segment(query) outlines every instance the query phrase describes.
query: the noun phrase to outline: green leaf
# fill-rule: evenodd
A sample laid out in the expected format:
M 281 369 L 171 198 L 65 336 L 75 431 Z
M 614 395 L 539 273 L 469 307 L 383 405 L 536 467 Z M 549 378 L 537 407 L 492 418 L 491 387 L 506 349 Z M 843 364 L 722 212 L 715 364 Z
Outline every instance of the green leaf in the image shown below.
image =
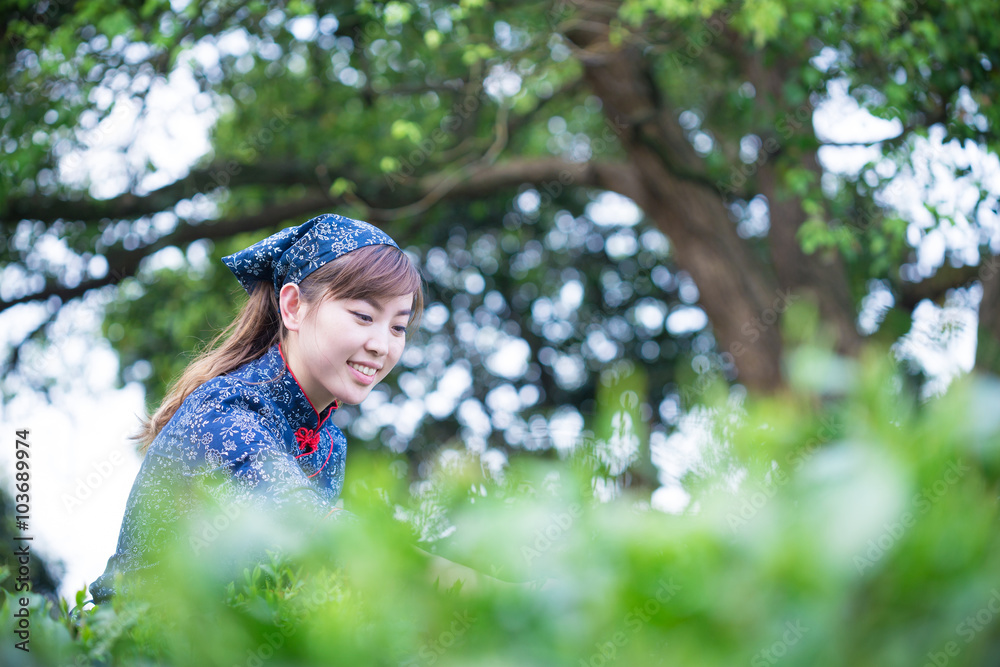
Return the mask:
M 109 37 L 113 37 L 131 31 L 134 26 L 128 11 L 123 8 L 113 13 L 102 18 L 98 23 L 98 28 L 101 32 Z
M 352 193 L 356 191 L 356 184 L 350 180 L 342 177 L 338 177 L 331 186 L 329 190 L 331 196 L 337 198 L 348 192 Z
M 795 167 L 787 170 L 784 175 L 785 185 L 792 194 L 799 197 L 804 197 L 807 195 L 817 179 L 816 173 L 808 169 L 799 167 Z M 809 205 L 804 203 L 804 207 Z
M 430 29 L 424 33 L 424 41 L 429 48 L 436 51 L 442 43 L 443 37 L 439 31 L 435 29 Z
M 807 220 L 802 224 L 797 233 L 797 237 L 805 254 L 810 255 L 822 248 L 833 246 L 836 242 L 835 238 L 829 227 L 824 220 L 816 218 L 812 218 Z
M 396 0 L 392 0 L 386 4 L 384 11 L 384 19 L 387 25 L 395 25 L 408 23 L 412 15 L 412 7 L 407 3 Z
M 403 119 L 396 119 L 393 123 L 390 129 L 391 136 L 396 139 L 407 139 L 413 143 L 418 144 L 422 137 L 422 133 L 419 127 L 411 121 Z

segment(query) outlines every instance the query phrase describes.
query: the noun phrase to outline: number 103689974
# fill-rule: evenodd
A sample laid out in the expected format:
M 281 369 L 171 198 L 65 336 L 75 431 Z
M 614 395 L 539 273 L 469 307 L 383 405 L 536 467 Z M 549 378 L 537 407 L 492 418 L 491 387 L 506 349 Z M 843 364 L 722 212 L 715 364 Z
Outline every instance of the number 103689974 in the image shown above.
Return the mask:
M 30 511 L 30 452 L 29 433 L 28 429 L 16 430 L 15 453 L 15 498 L 14 496 L 17 527 L 23 531 L 27 530 Z
M 23 533 L 27 532 L 30 513 L 30 454 L 29 431 L 25 429 L 15 431 L 15 519 L 17 528 Z M 17 561 L 17 572 L 14 591 L 26 593 L 31 591 L 30 562 L 30 542 L 33 538 L 28 535 L 15 535 L 13 539 L 19 542 L 19 547 L 13 551 Z M 20 641 L 15 643 L 13 647 L 26 652 L 30 652 L 30 597 L 20 595 L 17 599 L 18 610 L 12 614 L 16 623 L 14 634 Z

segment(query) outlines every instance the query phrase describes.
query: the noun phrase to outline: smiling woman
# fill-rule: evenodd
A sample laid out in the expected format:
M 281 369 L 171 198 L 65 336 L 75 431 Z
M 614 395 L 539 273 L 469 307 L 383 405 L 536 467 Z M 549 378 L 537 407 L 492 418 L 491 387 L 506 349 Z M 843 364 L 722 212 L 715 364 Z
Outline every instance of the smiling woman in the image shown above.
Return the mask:
M 389 236 L 367 223 L 335 215 L 322 215 L 296 227 L 289 228 L 223 260 L 251 296 L 236 320 L 186 370 L 138 436 L 147 452 L 129 497 L 116 550 L 104 574 L 90 587 L 96 602 L 103 602 L 139 578 L 155 580 L 163 547 L 184 540 L 186 523 L 213 502 L 227 521 L 236 513 L 290 509 L 318 519 L 345 515 L 336 505 L 343 484 L 346 444 L 344 435 L 329 418 L 341 402 L 359 404 L 398 362 L 404 348 L 407 329 L 419 317 L 423 304 L 420 278 L 414 266 Z M 205 546 L 205 540 L 186 535 L 194 557 Z
M 330 299 L 313 306 L 303 301 L 297 285 L 287 285 L 282 289 L 281 312 L 286 327 L 292 334 L 287 342 L 287 359 L 289 367 L 309 396 L 326 404 L 336 399 L 349 404 L 359 404 L 398 361 L 403 351 L 407 326 L 412 312 L 412 295 L 362 299 Z

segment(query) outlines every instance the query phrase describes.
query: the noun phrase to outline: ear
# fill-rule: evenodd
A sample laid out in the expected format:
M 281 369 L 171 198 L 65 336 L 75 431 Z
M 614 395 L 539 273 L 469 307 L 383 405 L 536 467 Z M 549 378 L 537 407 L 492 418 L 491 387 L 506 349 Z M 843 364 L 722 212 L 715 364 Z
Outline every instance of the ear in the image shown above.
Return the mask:
M 307 305 L 302 298 L 297 284 L 288 283 L 283 286 L 279 293 L 279 308 L 282 321 L 286 329 L 290 331 L 298 331 L 305 317 L 307 309 Z

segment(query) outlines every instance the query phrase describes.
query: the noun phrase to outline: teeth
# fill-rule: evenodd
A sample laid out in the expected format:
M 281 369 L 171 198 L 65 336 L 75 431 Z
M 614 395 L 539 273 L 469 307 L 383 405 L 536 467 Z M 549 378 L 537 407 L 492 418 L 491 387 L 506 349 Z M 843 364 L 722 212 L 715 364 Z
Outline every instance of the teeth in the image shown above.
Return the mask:
M 360 364 L 349 363 L 350 366 L 355 369 L 367 376 L 374 376 L 376 373 L 376 369 L 370 367 L 359 365 Z

